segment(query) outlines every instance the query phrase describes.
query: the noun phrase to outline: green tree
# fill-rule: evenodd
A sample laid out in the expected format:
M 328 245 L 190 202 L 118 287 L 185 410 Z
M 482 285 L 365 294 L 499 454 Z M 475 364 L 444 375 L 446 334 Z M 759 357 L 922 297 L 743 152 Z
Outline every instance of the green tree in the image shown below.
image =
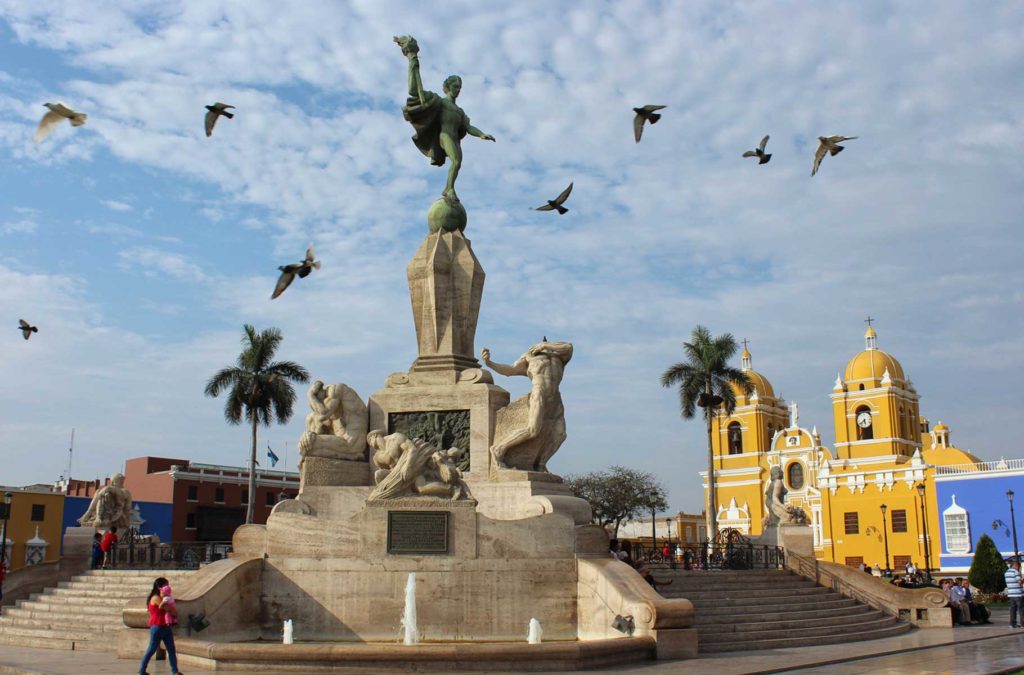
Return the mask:
M 736 339 L 728 333 L 714 337 L 706 327 L 699 325 L 693 329 L 690 341 L 682 344 L 686 360 L 672 365 L 662 375 L 661 381 L 663 388 L 678 385 L 681 416 L 685 419 L 694 419 L 698 407 L 702 409 L 706 424 L 708 461 L 708 506 L 706 515 L 708 538 L 713 541 L 717 536 L 717 501 L 712 438 L 712 421 L 718 409 L 726 415 L 731 415 L 737 405 L 733 383 L 747 396 L 752 392 L 752 385 L 743 371 L 728 365 L 729 360 L 737 353 Z
M 212 397 L 228 392 L 223 415 L 230 424 L 239 425 L 244 418 L 251 426 L 251 450 L 246 523 L 253 523 L 256 497 L 255 473 L 258 425 L 269 427 L 273 421 L 283 424 L 290 420 L 296 395 L 291 382 L 304 383 L 309 380 L 309 373 L 299 364 L 289 361 L 272 361 L 283 338 L 281 331 L 274 327 L 257 333 L 253 326 L 245 324 L 242 341 L 242 348 L 235 365 L 224 368 L 211 377 L 205 386 L 205 395 Z
M 978 540 L 968 575 L 970 583 L 984 593 L 999 593 L 1006 587 L 1004 574 L 1006 566 L 995 544 L 988 535 L 984 534 Z
M 616 538 L 620 523 L 645 515 L 653 508 L 662 512 L 668 507 L 665 490 L 650 473 L 641 472 L 620 466 L 612 466 L 608 470 L 591 472 L 586 474 L 565 476 L 565 481 L 575 495 L 589 502 L 592 509 L 593 521 L 603 527 L 613 526 Z

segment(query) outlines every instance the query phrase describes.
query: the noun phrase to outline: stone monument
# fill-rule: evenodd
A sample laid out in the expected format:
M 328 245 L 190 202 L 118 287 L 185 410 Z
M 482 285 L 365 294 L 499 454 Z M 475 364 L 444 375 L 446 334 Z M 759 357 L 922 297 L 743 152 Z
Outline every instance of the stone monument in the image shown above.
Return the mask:
M 427 642 L 487 643 L 480 650 L 510 667 L 519 667 L 509 644 L 523 642 L 523 630 L 534 617 L 544 624 L 544 639 L 569 645 L 566 663 L 583 664 L 588 641 L 615 641 L 603 654 L 633 654 L 678 657 L 696 653 L 692 605 L 686 600 L 664 600 L 630 567 L 608 555 L 608 534 L 592 521 L 590 504 L 576 497 L 546 466 L 567 436 L 559 385 L 574 349 L 570 343 L 542 340 L 509 366 L 493 362 L 484 348 L 484 364 L 502 375 L 528 377 L 531 393 L 510 404 L 510 395 L 474 357 L 474 341 L 486 275 L 465 234 L 465 216 L 454 189 L 461 164 L 460 141 L 466 134 L 494 140 L 473 127 L 455 101 L 462 83 L 455 77 L 445 81 L 446 98 L 422 90 L 415 39 L 396 38 L 409 62 L 409 99 L 403 113 L 416 129 L 415 145 L 438 166 L 452 160 L 443 197 L 430 208 L 429 230 L 406 269 L 418 355 L 406 371 L 391 373 L 364 406 L 351 388 L 315 382 L 309 391 L 310 412 L 301 441 L 302 483 L 298 497 L 278 503 L 264 525 L 244 525 L 234 532 L 232 558 L 202 568 L 193 583 L 196 593 L 178 598 L 179 614 L 205 613 L 211 624 L 201 638 L 212 642 L 275 640 L 284 619 L 291 619 L 302 639 L 332 645 L 288 645 L 286 661 L 305 648 L 304 665 L 336 653 L 348 665 L 368 652 L 345 653 L 340 645 L 357 642 L 396 643 L 398 625 L 408 602 L 407 580 L 415 572 L 415 590 L 425 601 L 416 608 L 418 634 Z M 141 629 L 148 625 L 145 609 L 125 610 L 125 623 Z M 615 618 L 630 615 L 636 620 L 636 634 L 617 632 Z M 146 638 L 142 631 L 130 631 L 121 652 Z M 424 657 L 437 668 L 437 650 Z M 462 650 L 451 655 L 465 667 Z M 262 660 L 275 650 L 259 648 Z
M 128 530 L 132 524 L 132 497 L 130 492 L 124 488 L 124 475 L 120 473 L 113 473 L 109 479 L 109 483 L 95 493 L 91 502 L 85 513 L 78 521 L 81 526 L 94 530 L 108 530 L 115 525 L 122 532 Z

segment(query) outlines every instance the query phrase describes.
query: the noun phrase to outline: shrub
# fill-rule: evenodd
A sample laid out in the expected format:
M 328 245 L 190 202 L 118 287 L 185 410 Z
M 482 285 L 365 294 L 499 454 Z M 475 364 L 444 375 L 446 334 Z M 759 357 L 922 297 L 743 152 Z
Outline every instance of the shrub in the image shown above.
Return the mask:
M 982 535 L 978 541 L 968 576 L 970 583 L 984 593 L 991 594 L 998 593 L 1005 589 L 1005 582 L 1004 575 L 1006 568 L 1001 556 L 994 543 L 988 535 Z

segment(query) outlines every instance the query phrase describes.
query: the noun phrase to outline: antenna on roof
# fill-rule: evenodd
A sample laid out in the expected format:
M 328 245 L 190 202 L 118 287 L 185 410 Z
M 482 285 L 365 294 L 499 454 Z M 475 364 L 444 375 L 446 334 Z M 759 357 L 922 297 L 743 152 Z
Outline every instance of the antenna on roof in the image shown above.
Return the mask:
M 72 476 L 72 468 L 73 450 L 75 430 L 76 429 L 72 428 L 70 444 L 69 449 L 68 468 L 66 476 L 69 483 Z

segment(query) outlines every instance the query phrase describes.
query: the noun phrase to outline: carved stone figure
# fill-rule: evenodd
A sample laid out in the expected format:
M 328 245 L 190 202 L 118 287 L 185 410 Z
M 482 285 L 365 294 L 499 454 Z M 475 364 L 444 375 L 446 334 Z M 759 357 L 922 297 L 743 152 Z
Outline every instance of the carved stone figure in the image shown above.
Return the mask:
M 411 439 L 400 433 L 385 435 L 379 430 L 372 430 L 367 436 L 367 445 L 374 450 L 373 459 L 378 468 L 374 475 L 376 486 L 369 496 L 369 500 L 398 498 L 417 495 L 444 498 L 453 500 L 466 497 L 468 493 L 455 461 L 465 451 L 455 448 L 441 450 L 420 439 Z
M 78 521 L 80 525 L 105 530 L 115 525 L 122 532 L 132 527 L 132 497 L 130 492 L 123 487 L 125 476 L 118 472 L 110 476 L 109 484 L 105 486 L 96 492 L 86 512 Z
M 459 202 L 454 186 L 462 164 L 461 140 L 468 134 L 485 140 L 495 141 L 494 137 L 472 126 L 468 116 L 456 103 L 463 82 L 458 75 L 450 75 L 443 83 L 444 97 L 423 88 L 418 59 L 419 46 L 412 36 L 397 36 L 393 39 L 401 48 L 408 61 L 408 100 L 402 111 L 405 119 L 411 123 L 416 132 L 412 139 L 418 149 L 437 166 L 443 166 L 447 158 L 450 162 L 446 185 L 442 194 L 443 202 L 432 207 L 432 211 L 440 209 L 443 213 L 434 214 L 431 231 L 436 231 L 435 227 L 448 231 L 465 228 L 466 212 Z
M 312 384 L 307 396 L 311 409 L 306 419 L 306 432 L 299 438 L 300 472 L 307 457 L 317 457 L 340 460 L 365 460 L 365 436 L 368 426 L 367 407 L 355 391 L 341 383 L 326 386 L 319 379 Z
M 546 340 L 533 346 L 511 365 L 491 362 L 489 349 L 481 350 L 484 364 L 498 373 L 507 376 L 526 376 L 532 383 L 531 392 L 498 411 L 493 442 L 490 449 L 497 467 L 526 470 L 547 471 L 546 465 L 567 437 L 563 405 L 559 390 L 565 367 L 572 357 L 573 345 L 567 342 L 550 342 Z
M 786 505 L 784 500 L 787 493 L 783 478 L 783 472 L 781 466 L 772 466 L 770 474 L 770 480 L 765 492 L 765 510 L 766 514 L 761 524 L 765 529 L 783 524 L 807 525 L 808 521 L 807 515 L 801 508 L 791 505 Z

